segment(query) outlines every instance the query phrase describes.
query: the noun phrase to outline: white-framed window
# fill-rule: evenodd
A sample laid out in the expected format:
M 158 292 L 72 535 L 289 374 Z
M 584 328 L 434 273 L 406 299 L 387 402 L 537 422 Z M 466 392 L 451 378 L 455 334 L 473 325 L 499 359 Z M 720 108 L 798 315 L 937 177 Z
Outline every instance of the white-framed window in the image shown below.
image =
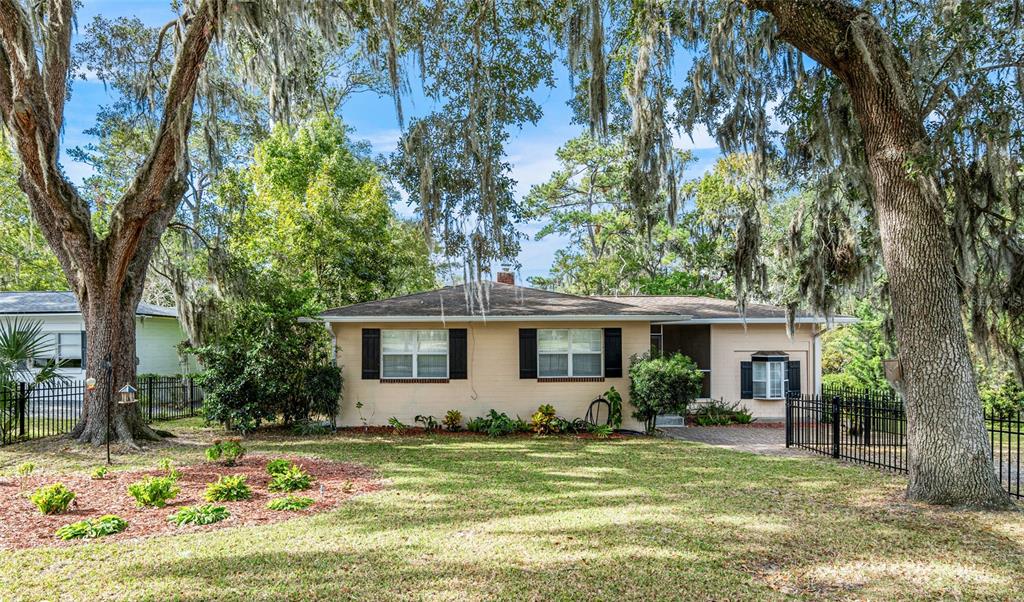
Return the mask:
M 752 365 L 753 397 L 759 399 L 781 399 L 785 396 L 786 382 L 786 361 L 763 361 L 753 360 Z
M 538 378 L 563 377 L 599 377 L 603 375 L 603 329 L 538 329 L 537 334 L 538 362 Z
M 49 360 L 53 359 L 60 362 L 60 368 L 82 368 L 82 332 L 67 332 L 49 333 L 45 335 L 47 339 L 47 347 L 50 351 L 49 355 L 33 357 L 33 365 L 38 368 L 44 367 Z
M 448 330 L 381 330 L 381 378 L 432 378 L 443 379 L 448 378 Z

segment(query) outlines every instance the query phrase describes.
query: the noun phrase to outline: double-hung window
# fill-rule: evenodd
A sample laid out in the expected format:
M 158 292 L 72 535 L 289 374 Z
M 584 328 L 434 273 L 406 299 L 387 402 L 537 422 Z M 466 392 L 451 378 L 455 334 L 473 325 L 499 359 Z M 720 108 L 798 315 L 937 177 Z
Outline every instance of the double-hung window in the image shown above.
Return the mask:
M 33 365 L 38 368 L 44 367 L 51 358 L 59 363 L 61 368 L 82 368 L 82 332 L 66 332 L 64 333 L 54 333 L 46 335 L 47 340 L 45 346 L 49 353 L 33 358 Z
M 759 399 L 781 399 L 785 396 L 786 365 L 785 361 L 762 361 L 754 360 L 752 364 L 753 397 Z
M 383 330 L 381 334 L 382 378 L 448 378 L 448 330 Z
M 563 377 L 602 377 L 603 362 L 602 357 L 603 333 L 602 329 L 538 329 L 537 334 L 538 364 L 538 378 Z

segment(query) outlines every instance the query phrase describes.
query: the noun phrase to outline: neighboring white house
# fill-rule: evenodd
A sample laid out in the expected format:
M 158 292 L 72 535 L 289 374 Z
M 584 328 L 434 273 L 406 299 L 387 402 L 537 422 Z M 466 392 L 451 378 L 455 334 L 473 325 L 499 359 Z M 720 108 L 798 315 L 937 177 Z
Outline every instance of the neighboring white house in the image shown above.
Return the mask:
M 69 292 L 0 292 L 0 321 L 8 321 L 15 318 L 41 322 L 44 330 L 52 337 L 52 349 L 63 364 L 62 374 L 74 380 L 84 379 L 86 344 L 84 321 L 74 294 Z M 179 324 L 175 309 L 140 303 L 136 313 L 136 352 L 138 360 L 137 373 L 171 375 L 190 372 L 189 365 L 180 359 L 176 346 L 186 337 Z

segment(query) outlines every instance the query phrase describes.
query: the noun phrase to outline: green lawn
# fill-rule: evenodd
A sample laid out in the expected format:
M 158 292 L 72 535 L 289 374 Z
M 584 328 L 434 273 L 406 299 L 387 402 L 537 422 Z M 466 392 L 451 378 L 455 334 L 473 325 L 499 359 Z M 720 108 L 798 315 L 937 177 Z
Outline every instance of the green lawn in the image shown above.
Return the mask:
M 1016 598 L 1024 581 L 1024 518 L 1018 514 L 956 513 L 910 506 L 900 501 L 901 480 L 874 471 L 811 458 L 769 458 L 674 441 L 647 439 L 604 441 L 557 438 L 500 439 L 437 437 L 392 438 L 349 436 L 297 439 L 264 435 L 247 443 L 250 451 L 312 455 L 372 465 L 390 484 L 386 490 L 354 499 L 337 511 L 272 525 L 118 543 L 4 552 L 0 558 L 0 599 L 298 600 L 303 599 L 511 599 L 767 599 Z M 0 464 L 5 470 L 29 458 L 56 472 L 86 470 L 97 463 L 103 451 L 65 443 L 40 442 L 0 449 Z M 161 457 L 175 457 L 180 464 L 200 460 L 203 442 L 215 434 L 180 422 L 167 425 L 183 436 L 174 443 L 120 461 L 128 465 L 153 467 Z

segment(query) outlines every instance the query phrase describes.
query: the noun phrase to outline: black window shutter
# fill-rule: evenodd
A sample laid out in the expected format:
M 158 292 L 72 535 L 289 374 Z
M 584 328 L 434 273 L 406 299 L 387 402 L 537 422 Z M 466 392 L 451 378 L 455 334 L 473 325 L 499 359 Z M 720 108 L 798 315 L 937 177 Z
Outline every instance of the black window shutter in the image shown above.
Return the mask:
M 449 329 L 449 379 L 467 379 L 468 375 L 467 340 L 467 329 Z
M 362 379 L 367 380 L 375 380 L 380 378 L 380 339 L 381 333 L 380 329 L 362 329 Z
M 793 396 L 797 396 L 801 395 L 801 363 L 798 361 L 787 361 L 787 372 L 788 388 L 787 395 Z
M 519 357 L 520 379 L 532 379 L 537 378 L 537 329 L 519 329 Z
M 608 378 L 618 378 L 623 376 L 622 363 L 622 332 L 621 328 L 604 328 L 604 376 Z
M 84 371 L 87 365 L 86 357 L 87 343 L 86 332 L 81 330 L 81 366 Z
M 740 371 L 740 385 L 741 399 L 753 399 L 753 389 L 752 366 L 752 362 L 747 361 L 741 362 Z

